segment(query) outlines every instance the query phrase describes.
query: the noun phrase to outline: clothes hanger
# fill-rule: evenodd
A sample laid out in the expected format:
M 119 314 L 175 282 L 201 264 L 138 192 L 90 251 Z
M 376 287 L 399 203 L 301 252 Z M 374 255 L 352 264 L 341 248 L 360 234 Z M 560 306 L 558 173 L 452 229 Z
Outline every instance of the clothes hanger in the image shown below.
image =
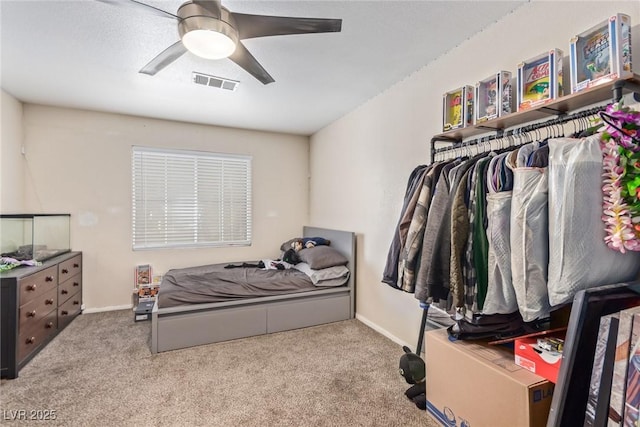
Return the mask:
M 577 136 L 577 127 L 575 119 L 571 120 L 571 122 L 573 128 L 573 132 L 572 134 L 574 137 Z

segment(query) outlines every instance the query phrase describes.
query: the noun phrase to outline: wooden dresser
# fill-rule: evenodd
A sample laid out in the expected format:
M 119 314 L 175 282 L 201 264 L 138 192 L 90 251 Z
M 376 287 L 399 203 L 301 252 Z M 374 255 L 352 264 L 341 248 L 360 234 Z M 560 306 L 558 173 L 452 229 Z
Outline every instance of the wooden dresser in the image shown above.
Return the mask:
M 80 313 L 82 304 L 82 252 L 69 252 L 45 261 L 40 267 L 19 267 L 0 274 L 0 376 L 4 378 L 17 378 L 19 370 Z

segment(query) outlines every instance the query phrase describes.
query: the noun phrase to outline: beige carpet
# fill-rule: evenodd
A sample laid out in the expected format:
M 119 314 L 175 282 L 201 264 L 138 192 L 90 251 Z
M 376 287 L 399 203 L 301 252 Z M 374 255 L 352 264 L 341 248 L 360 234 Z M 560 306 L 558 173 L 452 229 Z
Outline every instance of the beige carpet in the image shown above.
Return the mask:
M 398 372 L 398 362 L 403 350 L 400 346 L 355 320 L 152 355 L 149 350 L 150 322 L 134 323 L 132 311 L 122 311 L 80 315 L 21 371 L 18 379 L 2 381 L 0 389 L 0 408 L 5 415 L 2 424 L 7 423 L 7 412 L 19 410 L 56 410 L 56 420 L 46 425 L 85 426 L 152 425 L 259 426 L 435 426 L 428 416 L 403 395 L 408 386 Z

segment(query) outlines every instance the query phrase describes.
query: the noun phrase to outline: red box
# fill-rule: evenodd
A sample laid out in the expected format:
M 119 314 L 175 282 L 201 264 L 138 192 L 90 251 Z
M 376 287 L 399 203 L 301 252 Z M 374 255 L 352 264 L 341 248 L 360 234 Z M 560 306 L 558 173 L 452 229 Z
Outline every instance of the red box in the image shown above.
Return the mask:
M 536 336 L 531 338 L 526 338 L 516 339 L 514 344 L 515 364 L 524 368 L 556 384 L 562 358 L 562 353 L 546 351 L 539 348 Z

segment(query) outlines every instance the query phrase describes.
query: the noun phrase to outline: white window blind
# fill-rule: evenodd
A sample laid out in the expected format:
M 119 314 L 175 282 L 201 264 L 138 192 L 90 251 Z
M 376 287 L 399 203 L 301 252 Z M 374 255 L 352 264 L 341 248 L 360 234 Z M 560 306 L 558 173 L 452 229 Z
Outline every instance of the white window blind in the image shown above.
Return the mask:
M 133 249 L 168 248 L 202 246 L 235 246 L 251 244 L 251 157 L 201 152 L 133 147 L 132 156 L 132 223 Z

